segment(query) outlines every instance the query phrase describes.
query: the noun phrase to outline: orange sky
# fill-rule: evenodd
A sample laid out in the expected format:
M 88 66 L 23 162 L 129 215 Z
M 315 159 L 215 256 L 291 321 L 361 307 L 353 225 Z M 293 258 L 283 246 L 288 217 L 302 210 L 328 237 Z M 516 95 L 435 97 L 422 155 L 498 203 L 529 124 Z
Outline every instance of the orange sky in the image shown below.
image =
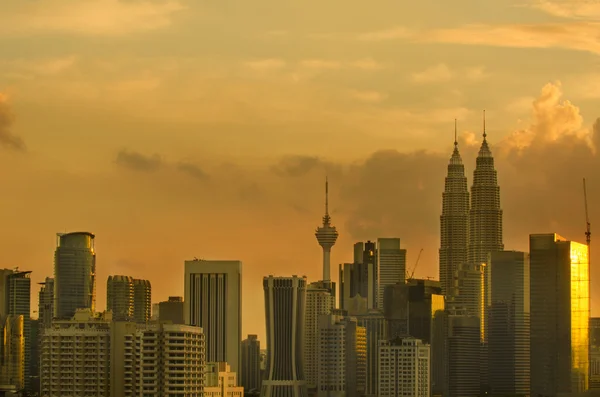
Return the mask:
M 428 0 L 413 4 L 384 0 L 375 6 L 356 0 L 274 2 L 270 0 L 228 7 L 226 3 L 205 5 L 173 0 L 50 0 L 43 2 L 3 2 L 0 6 L 0 60 L 0 163 L 3 192 L 0 210 L 0 266 L 33 270 L 34 283 L 51 276 L 56 232 L 84 230 L 97 233 L 98 308 L 104 308 L 107 275 L 123 274 L 152 280 L 154 302 L 183 293 L 183 261 L 192 258 L 243 260 L 244 333 L 257 333 L 264 340 L 262 276 L 305 274 L 313 281 L 320 275 L 321 251 L 313 234 L 323 215 L 323 184 L 326 173 L 330 179 L 332 219 L 341 234 L 332 253 L 333 277 L 337 279 L 337 263 L 351 260 L 354 241 L 398 236 L 407 250 L 410 269 L 420 248 L 425 248 L 415 276 L 437 278 L 441 192 L 452 145 L 454 118 L 458 118 L 461 150 L 471 184 L 481 130 L 481 109 L 487 109 L 489 139 L 497 164 L 504 217 L 506 249 L 527 250 L 528 233 L 554 232 L 582 242 L 585 230 L 581 178 L 587 176 L 592 226 L 600 193 L 599 158 L 594 149 L 600 142 L 599 106 L 600 93 L 600 41 L 588 33 L 600 27 L 600 7 L 584 1 L 522 1 L 519 7 L 506 0 L 482 7 L 480 1 L 466 0 L 447 6 Z M 593 313 L 598 314 L 600 289 L 593 287 L 600 272 L 592 269 Z

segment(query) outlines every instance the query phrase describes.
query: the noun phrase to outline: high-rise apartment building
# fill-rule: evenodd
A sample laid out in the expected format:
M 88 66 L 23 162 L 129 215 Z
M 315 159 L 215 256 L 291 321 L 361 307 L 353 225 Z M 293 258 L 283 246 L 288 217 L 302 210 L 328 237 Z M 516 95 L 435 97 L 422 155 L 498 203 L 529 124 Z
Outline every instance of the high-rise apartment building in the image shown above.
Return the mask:
M 454 276 L 459 265 L 467 262 L 469 207 L 469 195 L 464 166 L 459 151 L 455 125 L 455 134 L 454 149 L 448 165 L 447 175 L 445 179 L 445 187 L 442 197 L 442 213 L 440 217 L 440 235 L 441 241 L 439 253 L 439 277 L 443 295 L 449 295 L 453 286 Z
M 447 395 L 450 397 L 477 397 L 480 393 L 480 318 L 457 310 L 450 310 L 447 320 L 447 350 L 446 354 L 447 362 L 446 368 L 448 375 Z
M 158 305 L 158 315 L 156 320 L 161 321 L 170 321 L 174 324 L 184 324 L 184 308 L 183 297 L 169 297 L 167 301 L 159 302 Z
M 531 395 L 555 396 L 560 393 L 580 393 L 588 389 L 589 363 L 589 339 L 590 293 L 588 245 L 567 240 L 556 234 L 531 234 L 530 239 L 530 298 L 531 324 L 530 328 L 531 338 Z
M 261 379 L 260 344 L 257 335 L 248 335 L 247 339 L 242 341 L 241 354 L 242 360 L 241 384 L 247 392 L 259 392 L 262 378 Z
M 405 282 L 406 278 L 406 250 L 400 248 L 400 238 L 378 238 L 377 243 L 377 307 L 380 311 L 384 311 L 384 291 L 387 286 L 392 286 L 399 282 Z
M 202 327 L 206 340 L 206 362 L 227 362 L 233 371 L 238 373 L 240 368 L 241 328 L 241 319 L 242 263 L 238 261 L 223 261 L 194 260 L 185 262 L 184 297 L 184 319 L 186 324 L 195 326 Z
M 237 385 L 237 374 L 231 371 L 229 364 L 222 362 L 218 363 L 207 363 L 206 366 L 205 376 L 204 397 L 244 397 L 244 388 Z
M 385 287 L 384 294 L 384 315 L 387 321 L 388 329 L 387 333 L 389 339 L 395 339 L 399 337 L 403 337 L 408 336 L 409 332 L 409 287 L 403 282 L 399 282 L 394 285 L 389 285 Z
M 50 327 L 54 314 L 54 279 L 46 276 L 45 282 L 39 283 L 41 286 L 38 296 L 38 311 L 40 323 L 40 329 Z
M 150 321 L 151 319 L 152 301 L 151 284 L 149 280 L 137 279 L 133 279 L 134 305 L 133 316 L 134 322 L 143 323 Z
M 54 275 L 54 318 L 70 320 L 74 315 L 77 309 L 86 309 L 95 310 L 95 298 L 96 256 L 94 243 L 95 235 L 88 232 L 72 232 L 74 233 L 57 234 L 57 247 L 55 252 Z
M 358 325 L 356 318 L 335 314 L 324 314 L 319 316 L 318 323 L 319 330 L 318 334 L 319 358 L 317 364 L 318 368 L 317 375 L 317 395 L 325 397 L 333 395 L 340 397 L 358 397 L 364 395 L 366 383 L 366 329 Z
M 319 317 L 324 314 L 330 314 L 332 308 L 334 299 L 329 289 L 324 288 L 320 288 L 319 283 L 310 283 L 306 290 L 306 302 L 304 328 L 304 372 L 308 389 L 313 390 L 317 388 L 317 383 L 319 371 L 319 339 L 318 335 L 319 331 Z
M 430 346 L 415 338 L 409 337 L 397 338 L 388 341 L 381 341 L 379 347 L 379 372 L 378 397 L 430 397 L 430 383 L 431 371 Z
M 110 327 L 111 315 L 105 315 L 94 316 L 89 309 L 77 309 L 73 319 L 54 321 L 51 328 L 45 330 L 42 336 L 40 368 L 41 392 L 41 397 L 75 397 L 84 395 L 91 397 L 104 397 L 110 394 L 110 376 L 111 360 Z
M 387 333 L 388 329 L 387 321 L 382 313 L 374 308 L 364 315 L 356 316 L 359 325 L 366 329 L 367 346 L 366 385 L 366 391 L 365 395 L 370 396 L 376 396 L 378 388 L 379 353 L 379 341 L 388 339 Z
M 143 280 L 135 279 L 128 276 L 116 275 L 114 276 L 109 276 L 107 280 L 107 310 L 113 311 L 113 317 L 115 321 L 134 321 L 140 323 L 144 323 L 150 321 L 151 317 L 151 283 L 147 280 Z
M 488 284 L 487 291 L 490 295 L 490 305 L 487 312 L 488 318 L 488 354 L 490 391 L 492 395 L 530 395 L 530 283 L 529 254 L 524 252 L 510 251 L 497 251 L 491 253 L 488 262 Z
M 596 391 L 600 390 L 600 317 L 592 317 L 590 320 L 589 330 L 590 348 L 590 361 L 589 368 L 590 366 L 589 377 L 589 389 Z
M 265 295 L 266 330 L 267 336 L 267 365 L 266 374 L 263 378 L 261 396 L 266 397 L 286 396 L 291 397 L 307 397 L 308 392 L 304 375 L 304 366 L 303 347 L 306 289 L 306 277 L 278 277 L 268 276 L 263 279 L 263 284 Z

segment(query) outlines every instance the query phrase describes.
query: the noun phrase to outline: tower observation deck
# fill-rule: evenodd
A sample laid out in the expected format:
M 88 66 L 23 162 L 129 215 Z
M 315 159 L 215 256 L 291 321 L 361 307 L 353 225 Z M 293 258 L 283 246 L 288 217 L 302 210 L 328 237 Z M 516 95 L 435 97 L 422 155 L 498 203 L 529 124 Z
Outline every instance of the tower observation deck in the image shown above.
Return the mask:
M 325 214 L 323 217 L 323 225 L 316 229 L 315 235 L 319 244 L 323 250 L 323 281 L 330 281 L 330 256 L 331 248 L 335 245 L 338 235 L 338 233 L 335 227 L 331 225 L 331 218 L 328 212 L 328 181 L 326 178 L 325 189 Z

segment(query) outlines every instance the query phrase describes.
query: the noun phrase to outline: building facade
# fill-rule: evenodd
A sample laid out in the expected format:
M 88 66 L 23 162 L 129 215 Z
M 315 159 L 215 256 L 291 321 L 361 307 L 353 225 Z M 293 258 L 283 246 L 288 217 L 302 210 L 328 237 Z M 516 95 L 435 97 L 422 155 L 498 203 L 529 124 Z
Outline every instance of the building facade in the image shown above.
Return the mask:
M 384 294 L 386 286 L 392 286 L 399 282 L 405 282 L 406 278 L 406 250 L 400 248 L 400 238 L 378 238 L 377 243 L 377 307 L 380 311 L 384 311 Z
M 489 375 L 490 389 L 492 395 L 522 395 L 526 396 L 530 394 L 530 279 L 529 254 L 524 252 L 510 251 L 497 251 L 491 253 L 488 262 L 488 285 L 487 290 L 490 295 L 490 305 L 487 312 L 488 318 L 488 359 L 490 371 Z
M 54 318 L 69 320 L 74 316 L 77 309 L 86 309 L 95 310 L 96 266 L 96 255 L 94 243 L 95 238 L 94 234 L 87 232 L 72 232 L 74 233 L 57 234 L 57 247 L 55 252 L 54 273 Z
M 169 321 L 175 324 L 184 324 L 184 306 L 183 297 L 169 297 L 167 301 L 165 301 L 158 303 L 157 314 L 158 314 L 156 320 L 163 321 Z
M 247 339 L 242 341 L 241 356 L 242 356 L 241 375 L 241 386 L 243 386 L 244 390 L 248 392 L 259 392 L 260 390 L 262 378 L 261 373 L 260 344 L 257 335 L 248 335 Z
M 439 253 L 439 278 L 443 294 L 448 295 L 453 285 L 454 275 L 459 265 L 467 262 L 468 229 L 469 209 L 469 195 L 463 162 L 459 152 L 455 127 L 455 136 L 454 149 L 448 167 L 444 191 L 442 195 L 442 213 L 440 217 L 440 235 L 441 241 Z
M 333 298 L 329 290 L 324 288 L 319 288 L 318 283 L 310 283 L 306 290 L 306 303 L 304 329 L 304 373 L 309 391 L 316 390 L 319 371 L 319 316 L 331 313 L 331 309 L 333 304 Z
M 430 353 L 430 346 L 417 339 L 410 337 L 398 338 L 389 341 L 381 341 L 379 347 L 379 368 L 378 397 L 430 397 L 431 366 Z
M 379 352 L 379 345 L 380 341 L 388 339 L 387 333 L 388 329 L 387 321 L 382 312 L 374 309 L 364 315 L 356 316 L 359 326 L 366 328 L 367 349 L 366 382 L 366 396 L 376 396 L 378 389 Z
M 244 388 L 237 385 L 237 373 L 230 371 L 230 366 L 226 363 L 207 363 L 206 366 L 205 376 L 204 397 L 244 397 Z
M 409 332 L 409 287 L 403 282 L 399 282 L 395 284 L 386 286 L 384 292 L 384 308 L 383 312 L 387 322 L 388 329 L 387 334 L 389 339 L 408 336 Z
M 54 314 L 54 279 L 46 276 L 45 282 L 39 283 L 41 286 L 38 296 L 38 311 L 41 329 L 45 328 L 50 327 Z
M 280 396 L 293 397 L 307 397 L 308 392 L 304 374 L 304 340 L 304 326 L 306 298 L 306 278 L 297 276 L 287 277 L 276 277 L 271 276 L 263 278 L 263 284 L 265 295 L 266 328 L 267 338 L 267 364 L 266 373 L 262 383 L 261 397 L 276 397 Z
M 589 363 L 589 331 L 590 301 L 589 262 L 587 245 L 567 240 L 556 234 L 532 234 L 530 238 L 530 283 L 531 307 L 530 346 L 532 359 L 530 364 L 531 394 L 554 396 L 560 393 L 581 393 L 588 389 Z
M 150 281 L 141 279 L 133 279 L 133 294 L 134 298 L 133 313 L 133 318 L 135 322 L 144 323 L 151 320 L 152 302 L 152 290 Z
M 447 376 L 447 395 L 450 397 L 477 397 L 480 393 L 480 319 L 476 316 L 456 310 L 450 310 L 447 320 L 447 327 L 446 356 L 447 362 L 446 366 Z
M 18 390 L 22 390 L 25 384 L 25 366 L 24 368 L 25 357 L 24 316 L 20 315 L 0 315 L 0 385 L 13 387 Z
M 241 301 L 242 281 L 242 263 L 238 261 L 219 261 L 194 260 L 185 262 L 184 297 L 184 320 L 185 324 L 202 327 L 206 340 L 206 362 L 227 362 L 233 371 L 238 373 L 240 368 L 241 328 L 241 317 L 242 305 Z

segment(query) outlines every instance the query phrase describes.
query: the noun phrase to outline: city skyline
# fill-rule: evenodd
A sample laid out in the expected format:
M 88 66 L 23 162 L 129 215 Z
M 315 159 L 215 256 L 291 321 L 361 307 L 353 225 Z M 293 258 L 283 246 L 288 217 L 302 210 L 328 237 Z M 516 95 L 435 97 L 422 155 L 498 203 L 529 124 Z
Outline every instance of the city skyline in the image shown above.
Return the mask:
M 481 110 L 487 109 L 488 139 L 501 187 L 505 249 L 527 251 L 529 233 L 558 232 L 569 240 L 584 241 L 585 222 L 580 178 L 587 177 L 592 228 L 596 223 L 600 193 L 600 156 L 589 149 L 586 139 L 600 145 L 600 122 L 591 136 L 597 114 L 597 42 L 585 40 L 586 21 L 598 21 L 595 8 L 567 7 L 554 0 L 555 8 L 523 2 L 524 8 L 508 6 L 505 0 L 498 1 L 485 12 L 471 0 L 455 7 L 441 5 L 431 14 L 431 3 L 400 5 L 388 2 L 369 9 L 354 1 L 344 2 L 345 16 L 362 15 L 355 27 L 335 18 L 340 2 L 319 6 L 319 14 L 275 4 L 272 15 L 282 19 L 254 25 L 262 17 L 240 5 L 252 17 L 245 22 L 219 6 L 210 11 L 174 0 L 130 4 L 118 1 L 90 2 L 103 9 L 88 27 L 76 22 L 89 10 L 64 0 L 73 12 L 52 20 L 65 6 L 49 7 L 41 3 L 0 5 L 4 18 L 21 24 L 0 26 L 0 66 L 0 175 L 5 191 L 0 213 L 5 222 L 0 234 L 0 249 L 4 254 L 4 267 L 30 270 L 33 286 L 53 276 L 52 257 L 56 232 L 89 230 L 98 236 L 96 310 L 104 310 L 106 299 L 104 283 L 109 275 L 121 274 L 153 281 L 153 302 L 165 301 L 170 295 L 183 296 L 182 261 L 193 256 L 244 261 L 243 300 L 260 296 L 263 275 L 307 274 L 309 282 L 322 278 L 322 251 L 313 234 L 323 210 L 322 182 L 329 175 L 331 214 L 340 236 L 331 254 L 332 281 L 337 281 L 337 264 L 352 261 L 352 243 L 396 236 L 407 250 L 407 269 L 412 270 L 421 247 L 424 251 L 414 277 L 438 276 L 440 195 L 454 139 L 453 119 L 459 118 L 458 141 L 469 187 L 473 182 L 476 153 L 481 144 Z M 264 342 L 264 305 L 244 305 L 242 335 L 255 334 Z M 471 24 L 495 25 L 496 36 L 473 34 Z M 117 30 L 105 16 L 126 15 L 130 24 Z M 600 290 L 592 288 L 592 315 L 600 315 Z M 527 23 L 534 40 L 515 40 L 511 34 L 522 32 Z M 200 37 L 197 47 L 166 44 L 189 42 L 189 37 Z M 574 39 L 567 43 L 556 31 L 568 28 Z M 41 19 L 10 18 L 36 10 Z M 189 16 L 210 19 L 212 23 L 190 23 Z M 429 26 L 418 26 L 412 21 L 427 15 Z M 23 27 L 36 32 L 35 39 L 22 34 Z M 234 27 L 221 23 L 226 16 L 233 18 Z M 592 281 L 600 276 L 592 263 Z M 32 302 L 36 302 L 38 289 L 33 287 Z

